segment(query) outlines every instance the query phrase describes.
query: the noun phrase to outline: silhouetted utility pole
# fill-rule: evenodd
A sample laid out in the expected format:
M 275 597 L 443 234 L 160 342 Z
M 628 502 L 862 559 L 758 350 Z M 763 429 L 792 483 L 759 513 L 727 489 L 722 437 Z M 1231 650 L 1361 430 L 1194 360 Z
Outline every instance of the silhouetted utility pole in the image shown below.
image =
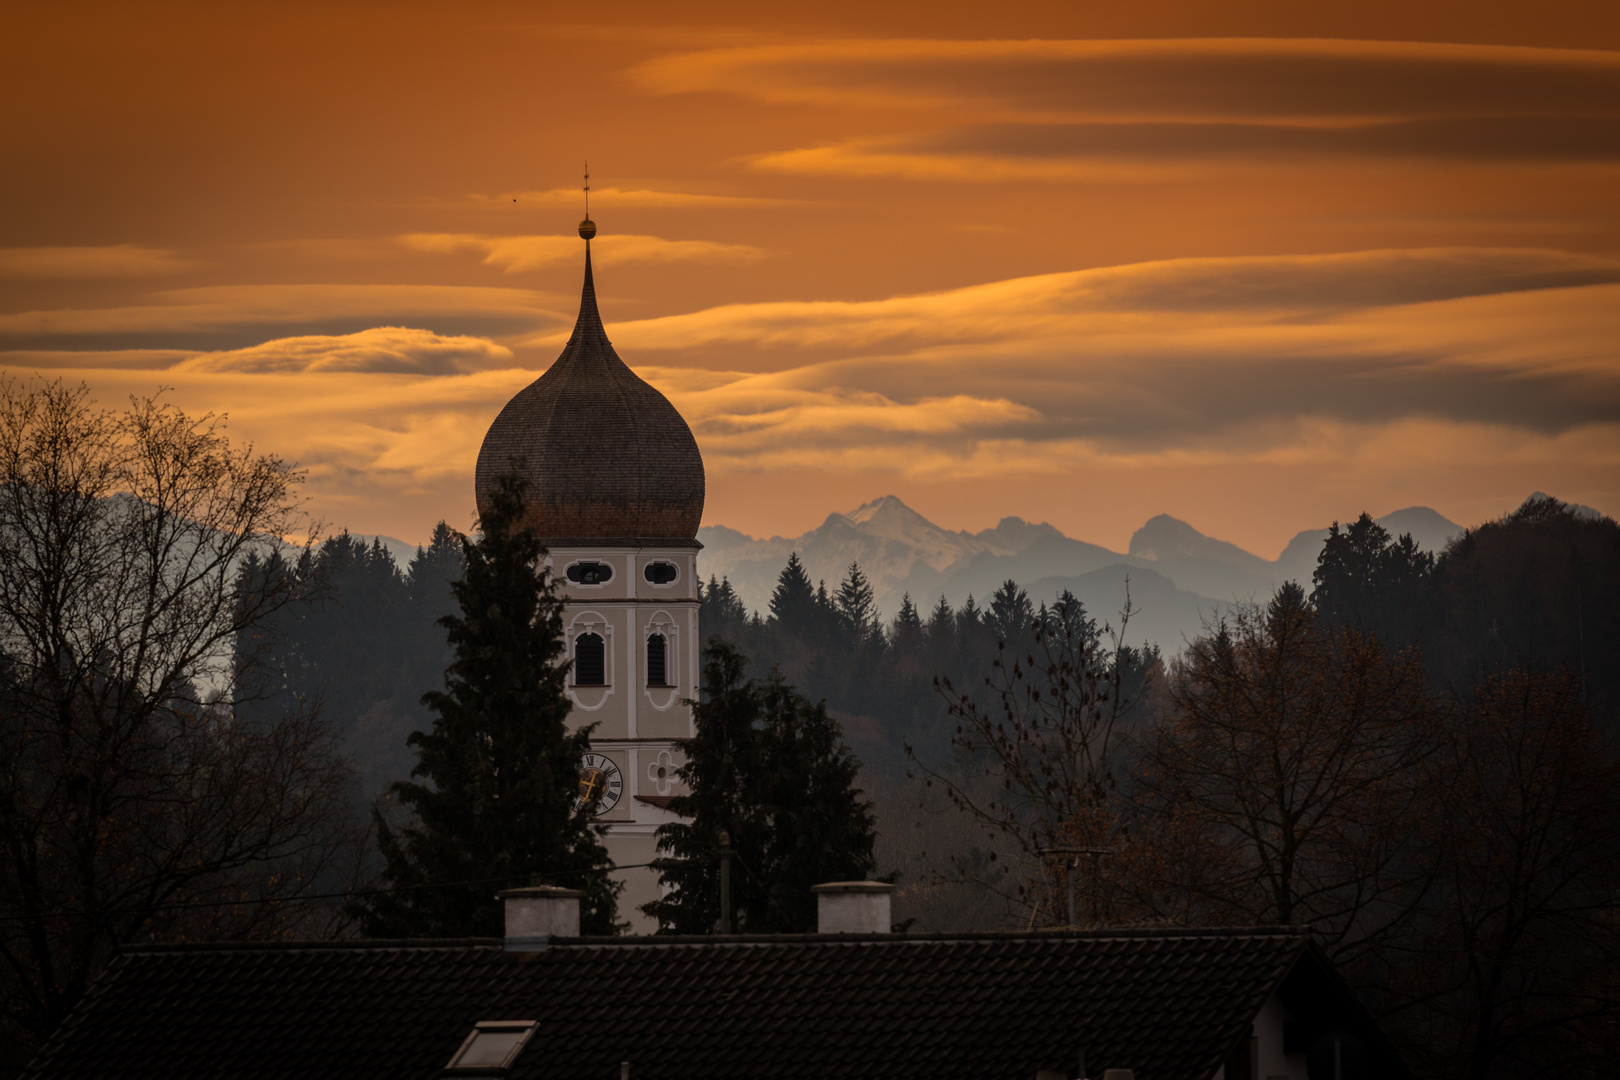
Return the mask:
M 1081 856 L 1093 856 L 1094 877 L 1100 876 L 1100 860 L 1102 856 L 1110 853 L 1110 849 L 1101 847 L 1051 847 L 1040 849 L 1041 854 L 1047 856 L 1063 856 L 1070 857 L 1067 876 L 1067 900 L 1068 926 L 1072 928 L 1077 925 L 1077 913 L 1075 889 L 1075 871 L 1079 868 Z
M 720 885 L 720 912 L 717 931 L 722 934 L 731 934 L 732 928 L 730 873 L 730 864 L 731 852 L 729 831 L 721 831 L 719 835 Z

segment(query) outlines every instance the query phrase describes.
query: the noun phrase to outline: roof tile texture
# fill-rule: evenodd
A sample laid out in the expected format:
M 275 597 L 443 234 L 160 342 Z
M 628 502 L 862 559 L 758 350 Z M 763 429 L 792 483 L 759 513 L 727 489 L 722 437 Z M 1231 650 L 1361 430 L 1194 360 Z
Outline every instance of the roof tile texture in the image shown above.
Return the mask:
M 1259 931 L 931 938 L 575 939 L 532 954 L 507 954 L 495 943 L 395 943 L 334 948 L 260 947 L 148 951 L 121 956 L 35 1065 L 37 1077 L 389 1078 L 436 1077 L 478 1020 L 536 1020 L 540 1026 L 509 1074 L 515 1080 L 617 1080 L 620 1061 L 630 1060 L 632 1080 L 823 1080 L 859 1076 L 956 1080 L 1033 1080 L 1037 1068 L 1072 1069 L 1083 1046 L 1093 1077 L 1110 1067 L 1134 1068 L 1138 1080 L 1203 1080 L 1211 1075 L 1306 947 L 1299 934 Z

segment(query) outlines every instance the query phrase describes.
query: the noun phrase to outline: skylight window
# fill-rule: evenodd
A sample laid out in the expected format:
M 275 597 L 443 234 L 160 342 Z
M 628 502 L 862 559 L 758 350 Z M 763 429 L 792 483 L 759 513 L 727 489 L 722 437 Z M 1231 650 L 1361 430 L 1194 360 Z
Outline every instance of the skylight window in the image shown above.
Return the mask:
M 501 1072 L 509 1068 L 536 1028 L 537 1021 L 479 1021 L 449 1063 L 444 1072 L 451 1074 L 488 1074 Z

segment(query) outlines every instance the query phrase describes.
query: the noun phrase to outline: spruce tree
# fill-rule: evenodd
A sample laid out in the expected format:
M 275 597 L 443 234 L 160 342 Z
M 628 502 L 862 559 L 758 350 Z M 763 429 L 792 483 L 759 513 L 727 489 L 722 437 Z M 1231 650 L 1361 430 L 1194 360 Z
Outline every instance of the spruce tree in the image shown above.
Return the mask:
M 922 650 L 924 630 L 920 614 L 908 591 L 903 594 L 900 608 L 892 623 L 891 636 L 897 651 L 907 655 L 919 654 Z
M 1389 644 L 1399 647 L 1413 643 L 1418 638 L 1420 614 L 1435 558 L 1419 549 L 1409 533 L 1396 539 L 1365 513 L 1342 529 L 1336 521 L 1330 528 L 1314 572 L 1311 602 L 1326 624 L 1379 635 Z
M 569 732 L 560 597 L 543 561 L 544 547 L 521 526 L 524 487 L 520 479 L 502 478 L 476 542 L 460 536 L 464 574 L 451 588 L 461 613 L 440 619 L 454 653 L 442 690 L 425 694 L 422 701 L 436 714 L 431 731 L 409 736 L 419 758 L 410 782 L 395 783 L 391 794 L 412 818 L 397 829 L 379 812 L 376 817 L 387 891 L 368 898 L 361 908 L 365 933 L 380 937 L 500 936 L 503 914 L 494 893 L 501 887 L 544 882 L 584 890 L 580 924 L 585 933 L 613 933 L 618 886 L 603 872 L 610 863 L 590 807 L 575 806 L 579 761 L 589 748 L 590 726 Z
M 462 547 L 459 535 L 442 520 L 436 526 L 426 547 L 419 546 L 406 571 L 408 618 L 396 631 L 396 646 L 406 653 L 411 673 L 444 671 L 450 662 L 451 652 L 439 621 L 456 610 L 454 583 L 462 577 L 463 567 Z M 423 688 L 419 683 L 412 688 L 417 697 Z
M 873 588 L 857 562 L 852 562 L 834 600 L 840 623 L 850 646 L 858 649 L 874 644 L 881 645 L 882 631 Z
M 926 628 L 926 633 L 929 649 L 937 665 L 953 649 L 957 636 L 956 620 L 954 612 L 946 596 L 942 594 L 938 602 L 932 610 Z
M 729 833 L 733 859 L 731 887 L 735 928 L 743 932 L 810 932 L 816 926 L 816 903 L 810 887 L 825 881 L 863 879 L 872 872 L 875 823 L 871 805 L 855 786 L 861 765 L 843 743 L 841 730 L 822 704 L 812 704 L 774 672 L 764 680 L 747 679 L 748 659 L 723 640 L 711 639 L 705 658 L 703 698 L 695 707 L 696 736 L 679 744 L 687 760 L 680 773 L 691 793 L 674 799 L 670 809 L 692 821 L 661 826 L 658 836 L 661 857 L 655 864 L 667 894 L 642 909 L 659 920 L 662 930 L 678 933 L 711 933 L 720 917 L 718 851 L 720 832 Z
M 722 579 L 712 575 L 706 586 L 699 580 L 699 624 L 706 632 L 734 641 L 740 640 L 748 628 L 749 618 L 745 605 L 728 578 Z
M 1008 579 L 992 596 L 990 607 L 984 617 L 985 624 L 1016 653 L 1024 649 L 1030 636 L 1035 613 L 1027 592 L 1012 579 Z
M 801 632 L 814 622 L 815 595 L 808 576 L 798 555 L 794 551 L 781 573 L 769 604 L 772 620 L 790 631 Z

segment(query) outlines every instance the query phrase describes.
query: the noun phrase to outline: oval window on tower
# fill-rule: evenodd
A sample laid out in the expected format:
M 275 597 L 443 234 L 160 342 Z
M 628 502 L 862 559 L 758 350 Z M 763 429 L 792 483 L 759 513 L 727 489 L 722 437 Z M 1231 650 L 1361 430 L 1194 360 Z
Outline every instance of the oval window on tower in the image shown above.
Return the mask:
M 585 585 L 599 585 L 611 580 L 613 573 L 612 567 L 606 564 L 597 562 L 580 562 L 569 565 L 566 571 L 566 578 L 573 583 Z
M 647 565 L 644 571 L 644 576 L 647 581 L 656 585 L 664 585 L 674 582 L 678 576 L 678 570 L 675 564 L 667 562 L 652 562 Z
M 600 635 L 588 632 L 579 635 L 575 641 L 574 682 L 576 686 L 598 686 L 605 685 L 606 669 L 604 640 Z

